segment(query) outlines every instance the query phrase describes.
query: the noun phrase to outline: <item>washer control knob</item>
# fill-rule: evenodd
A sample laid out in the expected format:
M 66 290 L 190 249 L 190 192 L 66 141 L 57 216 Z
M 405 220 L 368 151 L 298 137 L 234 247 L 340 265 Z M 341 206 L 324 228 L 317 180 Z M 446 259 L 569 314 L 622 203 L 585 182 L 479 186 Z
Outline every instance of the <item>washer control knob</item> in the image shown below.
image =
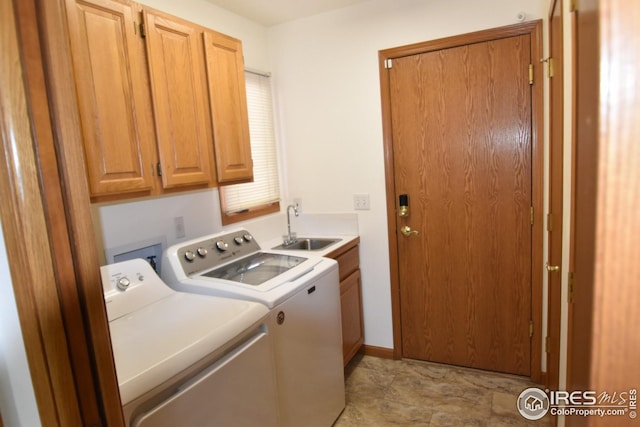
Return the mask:
M 206 257 L 206 256 L 208 253 L 207 249 L 203 247 L 199 247 L 197 250 L 197 254 L 202 258 Z
M 187 261 L 191 262 L 194 261 L 195 257 L 196 256 L 194 252 L 190 250 L 187 250 L 184 255 L 184 257 Z
M 236 236 L 235 238 L 234 236 L 234 242 L 238 245 L 242 245 L 240 244 L 244 243 L 244 238 L 241 236 Z
M 253 240 L 253 236 L 252 235 L 247 233 L 248 234 L 244 234 L 243 237 L 245 241 L 249 242 Z
M 216 248 L 220 251 L 224 252 L 225 251 L 228 249 L 228 245 L 225 241 L 221 240 L 220 240 L 216 242 Z
M 126 277 L 123 276 L 117 280 L 117 288 L 124 291 L 125 290 L 129 287 L 130 283 L 130 280 Z

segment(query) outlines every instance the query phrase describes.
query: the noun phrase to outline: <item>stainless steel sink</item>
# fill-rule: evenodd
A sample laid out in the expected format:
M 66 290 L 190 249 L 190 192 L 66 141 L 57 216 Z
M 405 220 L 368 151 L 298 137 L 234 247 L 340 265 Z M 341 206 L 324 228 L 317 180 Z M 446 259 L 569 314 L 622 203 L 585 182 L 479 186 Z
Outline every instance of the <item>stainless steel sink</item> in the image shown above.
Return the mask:
M 324 248 L 328 246 L 341 240 L 341 239 L 314 238 L 313 238 L 298 238 L 295 242 L 287 245 L 283 244 L 277 246 L 272 248 L 276 250 L 305 250 L 310 251 L 319 250 Z

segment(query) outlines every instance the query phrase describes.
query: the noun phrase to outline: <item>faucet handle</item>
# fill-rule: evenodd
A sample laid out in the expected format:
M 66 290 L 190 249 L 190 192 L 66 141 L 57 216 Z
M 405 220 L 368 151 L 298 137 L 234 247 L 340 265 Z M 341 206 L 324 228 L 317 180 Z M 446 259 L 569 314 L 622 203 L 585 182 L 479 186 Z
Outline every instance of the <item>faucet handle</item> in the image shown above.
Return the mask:
M 297 235 L 295 232 L 291 232 L 290 235 L 283 235 L 282 237 L 283 239 L 283 243 L 285 246 L 288 245 L 295 243 L 297 240 Z
M 287 206 L 287 213 L 288 213 L 290 209 L 294 209 L 293 210 L 295 216 L 299 216 L 299 209 L 297 204 L 291 204 Z

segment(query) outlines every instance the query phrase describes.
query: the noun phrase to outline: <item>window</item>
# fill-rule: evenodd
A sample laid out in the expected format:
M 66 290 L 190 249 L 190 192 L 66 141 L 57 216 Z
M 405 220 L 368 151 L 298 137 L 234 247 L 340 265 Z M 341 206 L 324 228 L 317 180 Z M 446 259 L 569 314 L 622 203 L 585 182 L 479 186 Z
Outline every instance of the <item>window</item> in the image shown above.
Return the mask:
M 222 224 L 228 224 L 279 211 L 279 201 L 280 197 L 275 136 L 273 125 L 273 115 L 270 77 L 267 75 L 250 71 L 245 71 L 250 136 L 254 173 L 254 182 L 227 186 L 219 188 L 222 213 Z

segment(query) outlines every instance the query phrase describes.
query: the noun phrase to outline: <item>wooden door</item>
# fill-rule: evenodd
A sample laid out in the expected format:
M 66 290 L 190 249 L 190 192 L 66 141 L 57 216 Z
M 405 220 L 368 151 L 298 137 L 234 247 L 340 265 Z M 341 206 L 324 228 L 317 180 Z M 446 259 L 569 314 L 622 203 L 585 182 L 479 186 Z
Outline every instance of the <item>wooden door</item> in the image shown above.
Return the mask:
M 410 214 L 398 220 L 398 227 L 407 226 L 420 234 L 398 235 L 398 248 L 403 356 L 420 359 L 524 375 L 530 375 L 531 265 L 532 236 L 531 95 L 529 72 L 531 40 L 529 35 L 519 35 L 394 59 L 390 73 L 391 111 L 396 200 L 401 194 L 408 194 Z
M 193 24 L 159 12 L 144 10 L 143 15 L 145 24 L 148 59 L 159 154 L 160 158 L 162 179 L 164 188 L 195 184 L 204 184 L 213 183 L 213 143 L 206 82 L 202 30 Z
M 204 33 L 207 73 L 214 137 L 214 144 L 218 182 L 226 184 L 253 181 L 253 166 L 249 130 L 246 88 L 244 73 L 244 61 L 242 51 L 242 45 L 240 40 L 209 30 Z
M 549 212 L 547 217 L 548 249 L 547 267 L 548 277 L 548 323 L 546 344 L 547 362 L 547 386 L 552 390 L 558 390 L 559 386 L 561 294 L 562 274 L 560 267 L 562 263 L 563 205 L 563 153 L 564 149 L 563 132 L 563 98 L 564 94 L 563 85 L 563 42 L 562 1 L 554 0 L 551 5 L 549 30 L 550 46 L 550 56 L 547 60 L 547 70 L 549 79 L 550 95 L 550 139 L 549 162 Z
M 100 196 L 139 191 L 150 191 L 155 183 L 152 166 L 155 162 L 155 139 L 143 41 L 136 32 L 136 14 L 130 5 L 110 0 L 66 0 L 66 7 L 80 117 L 82 126 L 86 163 L 91 196 Z

